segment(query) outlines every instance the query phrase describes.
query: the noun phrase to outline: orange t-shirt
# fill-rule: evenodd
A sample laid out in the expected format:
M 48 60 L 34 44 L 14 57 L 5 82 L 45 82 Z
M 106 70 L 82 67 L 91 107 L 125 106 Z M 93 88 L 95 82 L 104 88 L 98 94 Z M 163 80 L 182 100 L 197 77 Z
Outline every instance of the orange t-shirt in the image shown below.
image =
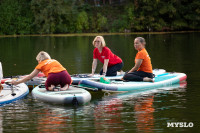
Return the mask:
M 136 63 L 136 59 L 142 59 L 143 61 L 141 65 L 138 70 L 139 71 L 143 71 L 148 73 L 152 73 L 152 67 L 151 60 L 148 53 L 147 52 L 145 48 L 144 48 L 136 54 L 135 61 Z
M 59 62 L 53 59 L 47 59 L 45 60 L 40 62 L 35 68 L 36 69 L 37 69 L 43 72 L 46 77 L 47 77 L 49 73 L 56 73 L 66 70 Z

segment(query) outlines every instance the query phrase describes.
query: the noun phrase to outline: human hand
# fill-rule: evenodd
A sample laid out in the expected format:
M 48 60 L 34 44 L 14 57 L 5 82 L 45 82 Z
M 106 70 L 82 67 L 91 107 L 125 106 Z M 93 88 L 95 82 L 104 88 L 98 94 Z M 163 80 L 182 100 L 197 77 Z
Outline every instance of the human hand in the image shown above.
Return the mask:
M 12 80 L 10 83 L 14 85 L 17 85 L 19 83 L 15 80 Z

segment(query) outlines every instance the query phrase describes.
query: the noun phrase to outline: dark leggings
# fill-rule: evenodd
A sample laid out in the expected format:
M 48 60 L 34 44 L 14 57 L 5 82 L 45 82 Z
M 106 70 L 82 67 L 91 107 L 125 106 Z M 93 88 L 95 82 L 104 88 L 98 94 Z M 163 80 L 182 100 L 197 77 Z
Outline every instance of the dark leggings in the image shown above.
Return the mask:
M 144 77 L 153 78 L 153 74 L 151 73 L 149 73 L 141 71 L 134 71 L 136 72 L 126 73 L 123 78 L 124 80 L 133 81 L 143 81 L 143 79 Z
M 48 91 L 48 87 L 50 87 L 51 85 L 58 86 L 56 85 L 61 85 L 61 87 L 63 87 L 67 84 L 70 85 L 71 83 L 71 78 L 68 72 L 66 71 L 61 71 L 63 72 L 55 73 L 49 73 L 49 74 L 46 81 L 45 86 Z
M 107 76 L 116 76 L 117 75 L 117 71 L 121 70 L 121 69 L 123 66 L 124 65 L 123 62 L 118 64 L 117 64 L 110 67 L 107 67 L 106 77 Z M 103 71 L 103 67 L 100 72 L 100 75 L 102 75 Z

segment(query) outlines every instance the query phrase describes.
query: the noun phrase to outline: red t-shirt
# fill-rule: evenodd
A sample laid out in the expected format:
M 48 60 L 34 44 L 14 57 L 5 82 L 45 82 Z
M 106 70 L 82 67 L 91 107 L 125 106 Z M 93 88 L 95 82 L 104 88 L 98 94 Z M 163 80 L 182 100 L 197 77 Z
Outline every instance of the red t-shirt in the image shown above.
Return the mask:
M 143 71 L 148 73 L 152 73 L 152 67 L 151 60 L 148 53 L 147 52 L 145 48 L 144 48 L 136 54 L 135 61 L 136 63 L 136 59 L 143 59 L 143 61 L 139 69 L 137 70 L 139 71 Z
M 109 59 L 108 65 L 109 67 L 114 65 L 117 64 L 122 63 L 122 59 L 111 52 L 111 50 L 107 47 L 103 47 L 101 54 L 98 49 L 99 48 L 95 48 L 93 52 L 93 59 L 99 59 L 104 65 L 104 59 Z
M 35 68 L 36 69 L 37 69 L 43 72 L 46 77 L 47 77 L 49 73 L 56 73 L 66 70 L 59 62 L 53 59 L 47 59 L 43 61 L 38 64 Z

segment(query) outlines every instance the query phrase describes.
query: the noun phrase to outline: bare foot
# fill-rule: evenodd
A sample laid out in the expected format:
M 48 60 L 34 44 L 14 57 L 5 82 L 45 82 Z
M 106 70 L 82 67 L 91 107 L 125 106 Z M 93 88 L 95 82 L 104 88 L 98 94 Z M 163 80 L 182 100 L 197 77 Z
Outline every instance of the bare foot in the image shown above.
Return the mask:
M 69 85 L 67 84 L 62 88 L 59 89 L 62 91 L 66 91 L 69 87 Z
M 122 70 L 119 72 L 117 72 L 117 75 L 124 75 L 126 73 Z
M 154 82 L 154 80 L 150 78 L 146 77 L 142 79 L 144 80 L 142 81 L 147 82 Z
M 48 87 L 49 92 L 50 91 L 54 91 L 55 86 L 54 85 L 50 85 L 52 86 Z

